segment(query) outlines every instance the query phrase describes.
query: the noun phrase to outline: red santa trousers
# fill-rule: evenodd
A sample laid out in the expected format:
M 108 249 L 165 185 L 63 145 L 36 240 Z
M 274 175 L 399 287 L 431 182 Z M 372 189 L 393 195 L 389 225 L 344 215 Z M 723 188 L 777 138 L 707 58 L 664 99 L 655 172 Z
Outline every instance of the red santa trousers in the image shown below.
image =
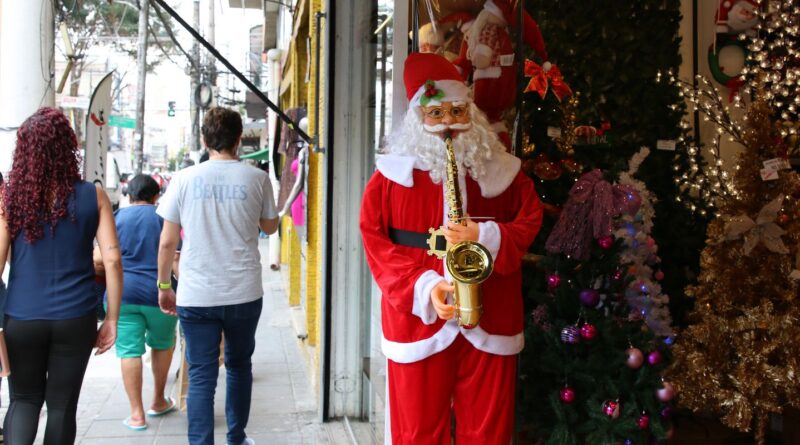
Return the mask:
M 456 445 L 507 445 L 511 442 L 514 420 L 516 371 L 517 355 L 504 356 L 487 353 L 477 349 L 459 334 L 455 341 L 448 348 L 421 361 L 405 364 L 388 361 L 387 387 L 389 402 L 389 417 L 391 436 L 391 445 L 451 445 L 451 407 L 456 419 Z

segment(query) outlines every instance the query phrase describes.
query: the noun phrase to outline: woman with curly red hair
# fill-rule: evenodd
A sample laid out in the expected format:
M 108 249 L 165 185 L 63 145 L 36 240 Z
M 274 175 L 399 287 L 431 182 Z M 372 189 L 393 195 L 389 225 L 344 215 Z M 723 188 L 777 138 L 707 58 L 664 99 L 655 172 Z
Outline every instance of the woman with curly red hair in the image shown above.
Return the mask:
M 102 188 L 81 180 L 79 170 L 80 163 L 76 137 L 66 117 L 56 108 L 41 108 L 24 122 L 18 130 L 12 168 L 3 189 L 0 219 L 0 258 L 5 258 L 11 249 L 9 284 L 5 313 L 5 333 L 11 371 L 9 385 L 11 402 L 4 422 L 5 444 L 30 445 L 35 440 L 42 404 L 47 403 L 47 420 L 44 444 L 73 444 L 76 436 L 76 412 L 80 390 L 92 348 L 97 347 L 97 355 L 107 351 L 115 342 L 122 286 L 121 260 L 110 200 Z M 99 242 L 106 274 L 108 297 L 108 315 L 98 330 L 95 308 L 99 302 L 93 291 L 94 271 L 92 254 L 94 238 Z M 0 275 L 5 266 L 0 263 Z

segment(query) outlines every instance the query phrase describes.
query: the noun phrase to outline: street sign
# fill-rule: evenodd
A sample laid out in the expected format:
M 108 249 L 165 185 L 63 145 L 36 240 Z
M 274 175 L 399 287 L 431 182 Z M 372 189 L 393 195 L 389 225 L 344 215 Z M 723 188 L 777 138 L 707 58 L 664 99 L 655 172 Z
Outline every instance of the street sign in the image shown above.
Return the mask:
M 113 115 L 109 115 L 108 125 L 112 127 L 117 127 L 131 129 L 135 129 L 136 125 L 136 120 L 133 118 L 123 116 Z

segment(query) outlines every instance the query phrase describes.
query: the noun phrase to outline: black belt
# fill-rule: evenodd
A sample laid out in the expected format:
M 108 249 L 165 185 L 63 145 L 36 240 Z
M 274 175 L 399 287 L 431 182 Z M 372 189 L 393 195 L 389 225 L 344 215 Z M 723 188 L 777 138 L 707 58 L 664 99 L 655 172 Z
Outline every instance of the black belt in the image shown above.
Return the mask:
M 401 230 L 389 227 L 389 238 L 396 244 L 411 247 L 422 248 L 427 250 L 430 248 L 428 241 L 431 236 L 431 233 L 423 233 Z M 436 235 L 436 250 L 446 250 L 446 239 L 441 235 Z

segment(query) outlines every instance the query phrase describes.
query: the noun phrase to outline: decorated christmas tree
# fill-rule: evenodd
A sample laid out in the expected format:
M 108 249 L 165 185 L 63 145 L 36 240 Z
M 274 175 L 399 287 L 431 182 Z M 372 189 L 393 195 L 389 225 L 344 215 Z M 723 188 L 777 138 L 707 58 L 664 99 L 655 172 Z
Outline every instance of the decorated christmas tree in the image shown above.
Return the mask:
M 669 314 L 654 275 L 658 262 L 657 247 L 647 233 L 652 225 L 653 210 L 649 192 L 633 175 L 648 152 L 644 151 L 631 160 L 631 167 L 617 184 L 611 184 L 597 168 L 584 174 L 574 183 L 562 213 L 546 242 L 547 255 L 538 265 L 546 273 L 546 290 L 532 293 L 537 306 L 532 313 L 527 333 L 527 352 L 523 356 L 523 405 L 529 408 L 521 414 L 530 430 L 524 434 L 544 439 L 545 444 L 645 444 L 671 436 L 670 401 L 674 394 L 670 383 L 662 380 L 662 373 L 669 358 L 669 337 L 660 336 L 647 326 L 655 326 L 663 336 L 670 333 Z
M 681 65 L 679 28 L 681 17 L 679 0 L 656 2 L 607 1 L 600 9 L 587 7 L 584 0 L 563 0 L 556 2 L 541 0 L 525 0 L 526 9 L 536 20 L 546 41 L 550 61 L 559 67 L 564 79 L 575 92 L 580 92 L 580 103 L 567 112 L 567 99 L 560 99 L 550 90 L 543 97 L 535 90 L 524 93 L 523 114 L 524 132 L 532 149 L 523 154 L 525 169 L 534 181 L 548 213 L 532 253 L 544 253 L 543 243 L 567 197 L 567 193 L 579 174 L 590 169 L 599 168 L 615 176 L 626 169 L 628 161 L 643 146 L 650 147 L 652 153 L 642 162 L 638 176 L 649 188 L 659 223 L 652 227 L 652 237 L 662 244 L 658 254 L 663 260 L 659 268 L 664 278 L 658 283 L 671 298 L 670 305 L 677 324 L 681 323 L 688 306 L 683 294 L 684 287 L 694 280 L 699 267 L 699 251 L 703 246 L 707 216 L 680 203 L 689 199 L 689 191 L 678 187 L 674 180 L 675 171 L 693 176 L 686 151 L 657 149 L 668 148 L 687 134 L 680 124 L 685 110 L 679 88 L 666 82 L 658 82 L 657 73 L 676 69 Z M 559 143 L 564 121 L 571 113 L 575 118 L 576 139 L 569 148 Z M 526 57 L 543 64 L 531 50 Z
M 699 79 L 697 89 L 684 84 L 684 95 L 707 120 L 715 124 L 718 136 L 705 153 L 714 160 L 702 183 L 693 186 L 702 192 L 696 195 L 716 209 L 717 218 L 709 224 L 706 246 L 701 255 L 702 272 L 697 283 L 686 291 L 695 297 L 695 308 L 690 317 L 692 325 L 678 335 L 674 351 L 675 362 L 669 373 L 679 391 L 679 404 L 693 410 L 718 415 L 724 424 L 741 431 L 753 431 L 756 444 L 765 444 L 770 414 L 781 413 L 786 406 L 800 407 L 800 382 L 797 378 L 800 364 L 800 307 L 798 303 L 800 220 L 800 178 L 791 169 L 788 158 L 797 154 L 798 106 L 797 83 L 800 78 L 800 3 L 794 0 L 772 1 L 760 11 L 760 23 L 754 37 L 746 37 L 750 51 L 745 92 L 753 91 L 752 103 L 747 94 L 735 97 L 732 107 L 728 105 L 716 87 L 705 79 Z M 719 149 L 721 139 L 728 139 L 744 147 L 732 169 L 723 162 Z M 745 109 L 745 117 L 737 119 L 737 109 Z M 703 152 L 699 147 L 689 147 L 699 155 Z

